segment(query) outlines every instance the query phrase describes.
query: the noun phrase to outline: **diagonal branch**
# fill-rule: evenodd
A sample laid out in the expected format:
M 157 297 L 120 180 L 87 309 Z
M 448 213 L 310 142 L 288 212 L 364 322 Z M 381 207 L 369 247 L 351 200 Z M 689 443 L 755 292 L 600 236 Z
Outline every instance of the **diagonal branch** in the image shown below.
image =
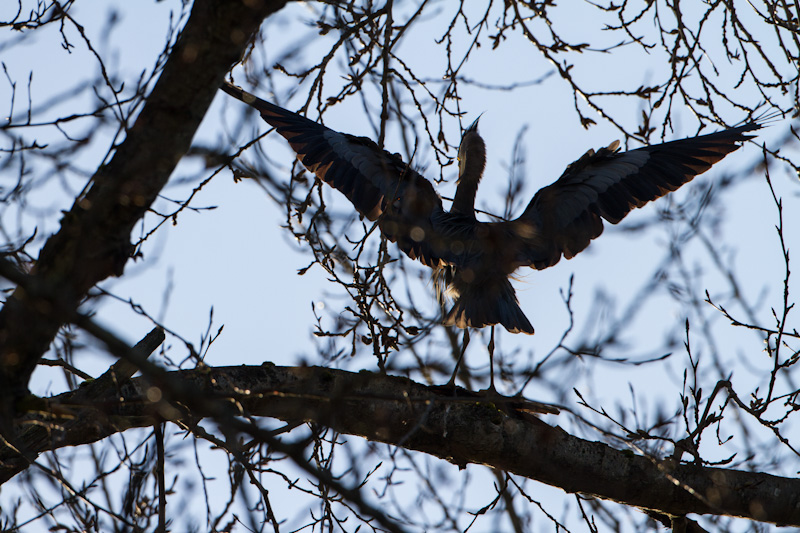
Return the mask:
M 239 1 L 198 0 L 140 114 L 108 164 L 98 169 L 91 181 L 92 186 L 62 218 L 60 230 L 46 241 L 32 272 L 35 284 L 40 290 L 35 297 L 18 287 L 0 311 L 0 430 L 7 436 L 20 399 L 26 394 L 30 375 L 69 314 L 74 312 L 91 287 L 110 276 L 120 276 L 131 254 L 130 234 L 134 226 L 144 215 L 189 147 L 196 130 L 210 105 L 227 71 L 240 59 L 251 35 L 256 32 L 264 18 L 282 7 L 287 0 Z

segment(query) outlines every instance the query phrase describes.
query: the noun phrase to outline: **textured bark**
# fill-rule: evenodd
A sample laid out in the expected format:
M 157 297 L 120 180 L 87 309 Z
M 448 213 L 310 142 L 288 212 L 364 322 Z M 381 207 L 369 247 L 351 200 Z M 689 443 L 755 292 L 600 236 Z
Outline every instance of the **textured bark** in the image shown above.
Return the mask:
M 108 164 L 100 168 L 91 179 L 92 185 L 85 196 L 77 199 L 71 210 L 63 216 L 60 230 L 47 240 L 33 269 L 32 292 L 17 288 L 0 311 L 0 404 L 2 408 L 0 427 L 7 436 L 20 399 L 25 395 L 31 373 L 65 321 L 76 309 L 91 287 L 108 277 L 121 275 L 131 253 L 130 232 L 152 203 L 181 158 L 187 151 L 197 128 L 216 94 L 225 74 L 241 57 L 248 41 L 266 16 L 283 7 L 287 0 L 197 0 L 160 76 L 140 114 Z
M 407 379 L 364 372 L 357 373 L 314 367 L 279 367 L 265 364 L 259 367 L 239 366 L 174 372 L 148 379 L 140 378 L 92 393 L 100 385 L 90 382 L 77 391 L 50 399 L 54 412 L 69 410 L 74 419 L 63 422 L 49 421 L 46 441 L 41 438 L 41 429 L 32 428 L 21 436 L 33 452 L 93 442 L 128 428 L 148 426 L 161 419 L 180 419 L 183 412 L 162 399 L 179 397 L 194 419 L 210 415 L 223 425 L 231 419 L 231 408 L 256 416 L 268 416 L 289 422 L 314 421 L 340 432 L 431 454 L 461 466 L 471 463 L 484 464 L 570 491 L 578 492 L 677 517 L 688 513 L 737 516 L 784 525 L 800 526 L 800 481 L 766 474 L 680 464 L 617 450 L 603 443 L 581 440 L 532 416 L 504 412 L 491 403 L 472 397 L 451 398 L 439 389 L 428 387 Z M 5 481 L 23 469 L 36 453 L 25 459 L 7 448 L 0 450 L 0 481 Z M 36 439 L 26 437 L 38 431 Z M 82 405 L 91 397 L 91 405 Z M 147 399 L 163 398 L 155 403 Z

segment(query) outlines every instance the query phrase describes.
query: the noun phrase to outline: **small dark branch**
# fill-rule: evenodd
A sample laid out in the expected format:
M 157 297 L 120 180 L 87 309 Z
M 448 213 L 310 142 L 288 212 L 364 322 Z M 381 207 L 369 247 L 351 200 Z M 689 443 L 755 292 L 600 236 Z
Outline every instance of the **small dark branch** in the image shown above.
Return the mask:
M 93 379 L 92 376 L 61 359 L 49 359 L 43 358 L 39 361 L 39 365 L 46 366 L 57 367 L 61 367 L 63 368 L 72 374 L 81 378 L 85 380 Z
M 382 97 L 381 108 L 380 125 L 378 139 L 379 146 L 383 147 L 385 139 L 387 121 L 389 120 L 389 90 L 388 85 L 391 73 L 390 64 L 390 56 L 392 41 L 393 19 L 392 13 L 393 1 L 388 0 L 385 7 L 386 16 L 384 32 L 384 42 L 381 51 L 382 72 L 381 79 Z
M 769 403 L 773 396 L 777 375 L 784 366 L 780 356 L 788 326 L 788 316 L 794 304 L 790 302 L 790 261 L 789 250 L 784 239 L 783 208 L 782 200 L 777 195 L 772 184 L 769 173 L 769 168 L 765 164 L 765 178 L 769 187 L 777 212 L 778 222 L 775 228 L 779 238 L 784 266 L 782 311 L 778 312 L 773 311 L 776 321 L 776 328 L 777 332 L 775 346 L 772 355 L 774 367 L 771 373 L 766 402 Z M 767 154 L 764 150 L 764 158 L 766 163 Z

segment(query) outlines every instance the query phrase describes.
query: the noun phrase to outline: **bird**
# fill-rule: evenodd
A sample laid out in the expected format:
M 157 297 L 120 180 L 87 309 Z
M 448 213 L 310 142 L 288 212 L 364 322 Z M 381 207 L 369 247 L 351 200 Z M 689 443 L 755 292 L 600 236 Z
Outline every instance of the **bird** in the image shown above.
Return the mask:
M 533 334 L 535 330 L 521 308 L 509 278 L 520 268 L 546 269 L 583 251 L 604 230 L 604 221 L 617 225 L 630 211 L 678 189 L 740 147 L 761 125 L 757 120 L 709 134 L 621 151 L 618 140 L 598 150 L 590 149 L 566 168 L 558 179 L 536 192 L 518 219 L 484 222 L 476 219 L 475 197 L 486 166 L 486 144 L 478 132 L 478 119 L 464 131 L 458 150 L 458 175 L 456 191 L 448 212 L 431 183 L 398 155 L 389 152 L 370 139 L 339 132 L 259 98 L 226 81 L 221 88 L 227 94 L 255 108 L 263 119 L 288 141 L 300 162 L 317 178 L 343 193 L 361 215 L 378 224 L 381 232 L 411 258 L 431 268 L 439 301 L 453 300 L 452 308 L 443 316 L 443 324 L 464 329 L 500 325 L 512 333 Z

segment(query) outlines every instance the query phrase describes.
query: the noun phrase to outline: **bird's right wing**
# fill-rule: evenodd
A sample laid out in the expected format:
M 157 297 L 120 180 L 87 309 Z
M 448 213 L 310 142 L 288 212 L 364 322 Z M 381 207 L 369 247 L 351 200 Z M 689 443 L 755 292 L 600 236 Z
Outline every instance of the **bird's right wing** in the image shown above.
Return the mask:
M 396 154 L 392 154 L 382 149 L 370 139 L 337 132 L 307 118 L 260 99 L 229 83 L 224 83 L 221 88 L 226 93 L 257 109 L 264 120 L 288 141 L 301 163 L 321 180 L 343 193 L 360 213 L 372 221 L 378 220 L 383 233 L 413 259 L 417 259 L 429 266 L 439 265 L 439 239 L 433 239 L 435 221 L 443 212 L 442 202 L 430 182 L 415 171 Z
M 707 135 L 648 146 L 625 152 L 617 152 L 618 142 L 597 151 L 591 150 L 569 166 L 556 182 L 538 191 L 520 217 L 504 224 L 517 235 L 517 266 L 531 266 L 537 269 L 543 269 L 556 264 L 562 256 L 569 259 L 587 247 L 591 240 L 599 236 L 603 230 L 603 220 L 616 224 L 632 210 L 677 189 L 738 148 L 740 143 L 753 136 L 746 133 L 761 128 L 759 124 L 752 122 L 742 126 Z

